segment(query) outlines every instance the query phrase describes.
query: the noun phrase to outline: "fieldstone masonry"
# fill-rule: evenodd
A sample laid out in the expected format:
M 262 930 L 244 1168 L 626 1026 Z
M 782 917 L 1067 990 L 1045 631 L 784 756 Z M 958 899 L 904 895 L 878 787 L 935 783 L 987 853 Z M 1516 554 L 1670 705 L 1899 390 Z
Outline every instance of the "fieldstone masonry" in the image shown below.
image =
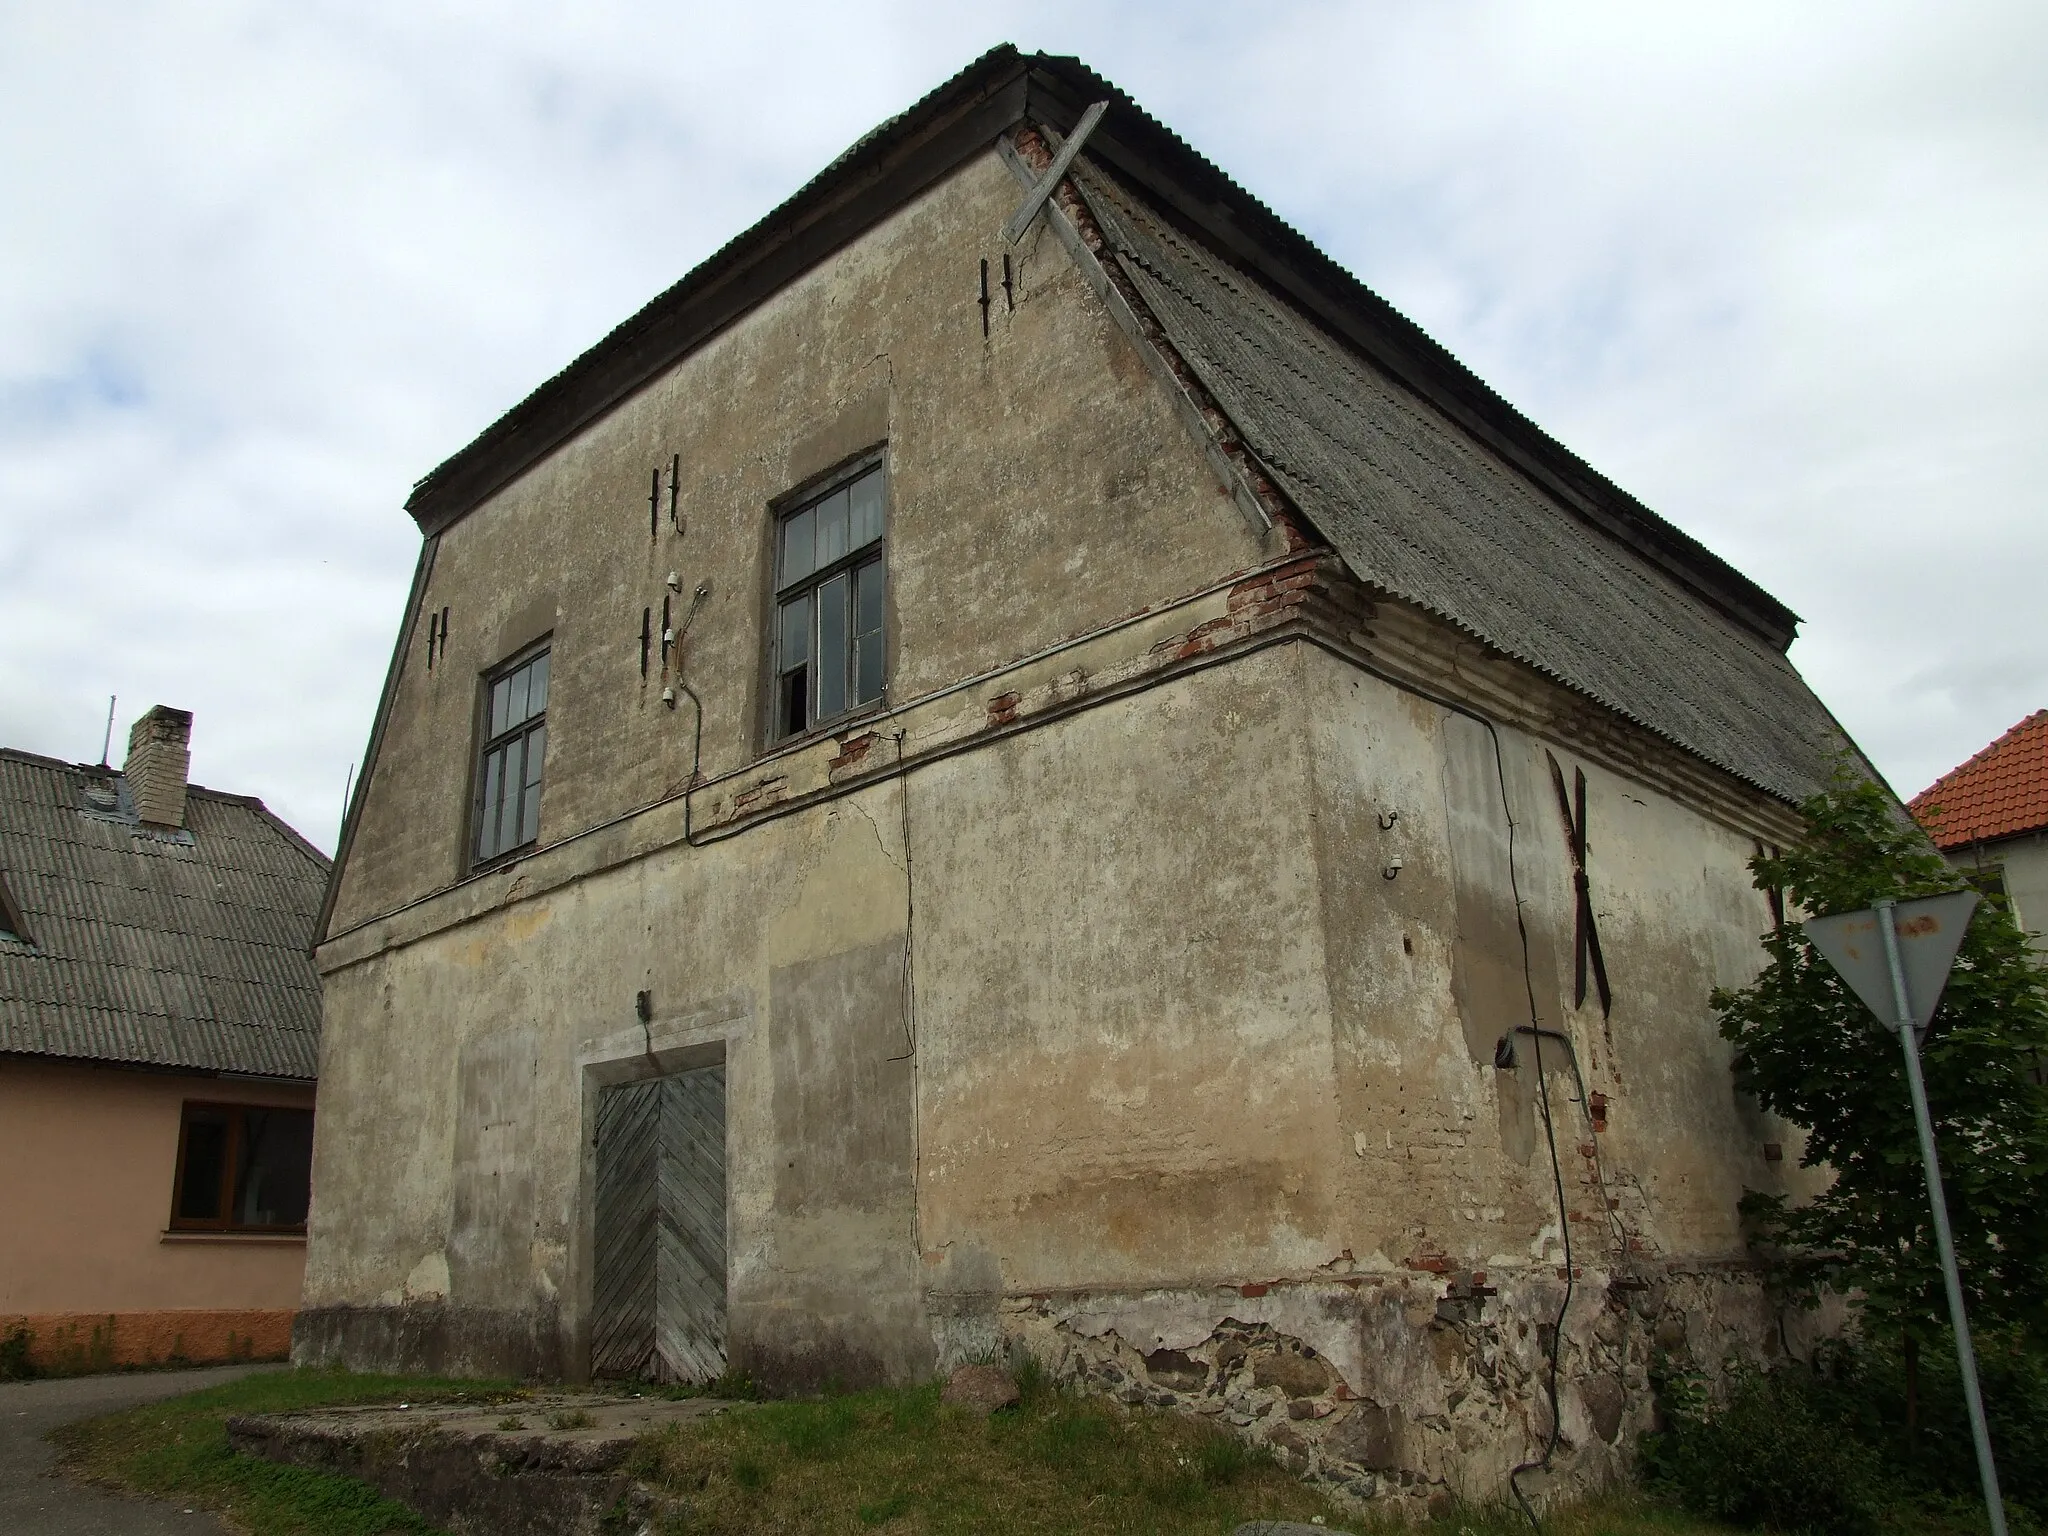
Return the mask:
M 1441 1512 L 1454 1500 L 1498 1497 L 1515 1466 L 1540 1459 L 1548 1434 L 1547 1349 L 1564 1286 L 1556 1275 L 1526 1275 L 1497 1287 L 1435 1276 L 1349 1278 L 1325 1284 L 1227 1287 L 1214 1294 L 1153 1292 L 1118 1298 L 1047 1296 L 1009 1303 L 1002 1323 L 1013 1348 L 1036 1354 L 1057 1381 L 1126 1402 L 1206 1416 L 1271 1449 L 1284 1465 L 1352 1499 L 1402 1506 L 1416 1516 Z M 1542 1496 L 1592 1490 L 1627 1470 L 1640 1435 L 1653 1426 L 1653 1375 L 1668 1368 L 1718 1376 L 1730 1366 L 1803 1350 L 1838 1319 L 1779 1307 L 1754 1272 L 1719 1266 L 1671 1267 L 1648 1273 L 1583 1272 L 1566 1317 L 1559 1373 L 1562 1431 L 1550 1474 L 1523 1482 Z

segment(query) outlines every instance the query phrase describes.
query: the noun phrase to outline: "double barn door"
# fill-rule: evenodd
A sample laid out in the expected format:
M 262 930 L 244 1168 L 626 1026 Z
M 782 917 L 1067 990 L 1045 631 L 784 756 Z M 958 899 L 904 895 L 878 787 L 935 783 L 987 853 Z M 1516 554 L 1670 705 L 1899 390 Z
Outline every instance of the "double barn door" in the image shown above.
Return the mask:
M 707 1382 L 725 1371 L 726 1291 L 725 1068 L 721 1065 L 602 1089 L 597 1107 L 595 1251 L 591 1337 L 593 1375 L 667 1382 Z

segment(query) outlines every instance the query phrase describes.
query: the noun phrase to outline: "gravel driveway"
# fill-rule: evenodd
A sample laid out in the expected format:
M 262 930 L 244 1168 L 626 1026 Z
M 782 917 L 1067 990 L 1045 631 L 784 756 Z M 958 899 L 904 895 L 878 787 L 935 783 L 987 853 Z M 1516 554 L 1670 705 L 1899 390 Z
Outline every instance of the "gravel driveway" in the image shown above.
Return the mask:
M 51 1474 L 58 1453 L 43 1437 L 62 1424 L 139 1405 L 233 1379 L 261 1366 L 108 1375 L 0 1384 L 0 1532 L 25 1536 L 220 1536 L 224 1528 L 212 1514 L 188 1512 L 178 1505 L 135 1500 L 65 1481 Z

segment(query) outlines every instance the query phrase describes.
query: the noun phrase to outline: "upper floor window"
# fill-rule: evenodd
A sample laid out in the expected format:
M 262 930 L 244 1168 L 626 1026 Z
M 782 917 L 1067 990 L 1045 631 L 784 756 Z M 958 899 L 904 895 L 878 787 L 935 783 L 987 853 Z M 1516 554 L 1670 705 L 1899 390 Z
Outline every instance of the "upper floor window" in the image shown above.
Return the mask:
M 885 585 L 882 465 L 877 461 L 782 514 L 777 524 L 773 737 L 778 740 L 804 732 L 882 699 L 885 675 L 883 625 Z
M 473 858 L 479 864 L 534 843 L 537 838 L 546 729 L 545 715 L 549 676 L 549 651 L 544 647 L 522 654 L 486 680 L 484 739 L 477 769 Z

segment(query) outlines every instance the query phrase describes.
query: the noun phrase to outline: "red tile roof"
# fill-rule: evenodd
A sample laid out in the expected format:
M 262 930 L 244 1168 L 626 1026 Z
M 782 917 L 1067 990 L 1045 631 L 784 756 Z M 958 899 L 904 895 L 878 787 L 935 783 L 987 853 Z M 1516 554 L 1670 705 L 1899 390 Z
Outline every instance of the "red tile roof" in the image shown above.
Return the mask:
M 2048 827 L 2048 709 L 2027 716 L 1998 739 L 1914 797 L 1908 808 L 1943 849 L 2003 838 Z

